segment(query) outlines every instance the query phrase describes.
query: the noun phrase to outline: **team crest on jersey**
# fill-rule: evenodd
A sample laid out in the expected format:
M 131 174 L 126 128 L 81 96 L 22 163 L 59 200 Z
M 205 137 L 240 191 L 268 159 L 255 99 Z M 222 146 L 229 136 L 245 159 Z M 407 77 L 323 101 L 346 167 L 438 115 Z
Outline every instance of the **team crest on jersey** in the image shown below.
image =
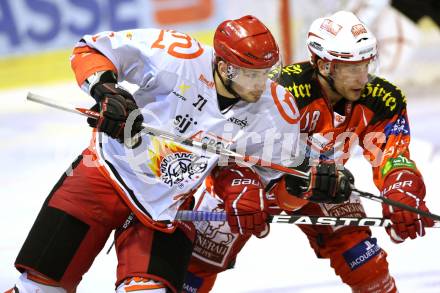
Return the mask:
M 391 135 L 396 135 L 396 136 L 400 134 L 405 135 L 409 135 L 410 133 L 409 126 L 405 118 L 406 117 L 401 116 L 394 122 L 392 122 L 386 125 L 385 128 L 384 132 L 386 136 L 387 137 Z
M 152 138 L 152 147 L 149 151 L 148 155 L 150 160 L 149 166 L 153 173 L 163 182 L 171 187 L 176 186 L 182 189 L 185 184 L 199 179 L 206 170 L 208 165 L 206 157 L 198 156 L 190 151 L 172 142 L 161 142 L 156 138 Z

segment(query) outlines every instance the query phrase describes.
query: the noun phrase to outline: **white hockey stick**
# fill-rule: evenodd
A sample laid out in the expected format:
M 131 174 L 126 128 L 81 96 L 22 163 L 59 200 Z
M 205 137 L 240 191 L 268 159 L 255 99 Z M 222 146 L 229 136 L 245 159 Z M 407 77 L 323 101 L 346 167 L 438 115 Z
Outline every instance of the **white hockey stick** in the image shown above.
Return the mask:
M 277 164 L 265 161 L 261 159 L 254 157 L 240 154 L 220 146 L 216 147 L 190 138 L 181 137 L 172 133 L 161 130 L 150 126 L 145 123 L 142 123 L 143 130 L 142 131 L 150 135 L 177 142 L 188 146 L 197 148 L 207 152 L 234 159 L 243 163 L 250 162 L 253 164 L 278 171 L 296 176 L 304 179 L 308 179 L 310 174 L 293 169 Z M 27 96 L 28 100 L 66 111 L 96 119 L 100 118 L 98 113 L 85 108 L 74 107 L 74 106 L 66 103 L 62 103 L 58 101 L 51 100 L 40 95 L 29 92 Z

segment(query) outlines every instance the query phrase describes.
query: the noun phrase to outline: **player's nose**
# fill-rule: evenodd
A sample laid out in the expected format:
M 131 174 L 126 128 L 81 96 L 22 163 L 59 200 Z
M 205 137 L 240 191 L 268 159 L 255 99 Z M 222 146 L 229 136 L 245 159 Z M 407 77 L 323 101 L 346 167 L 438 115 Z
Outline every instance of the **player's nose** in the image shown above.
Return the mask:
M 363 86 L 368 83 L 369 78 L 368 73 L 369 72 L 364 72 L 366 73 L 362 73 L 358 75 L 357 80 L 359 84 Z

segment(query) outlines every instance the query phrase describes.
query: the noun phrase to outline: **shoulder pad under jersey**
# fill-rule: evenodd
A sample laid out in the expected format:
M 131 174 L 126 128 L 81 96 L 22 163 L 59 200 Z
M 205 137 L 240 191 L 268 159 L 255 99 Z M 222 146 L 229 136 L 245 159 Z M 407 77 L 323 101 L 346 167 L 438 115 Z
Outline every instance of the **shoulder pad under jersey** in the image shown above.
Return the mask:
M 361 98 L 357 103 L 364 105 L 374 112 L 374 115 L 370 123 L 374 124 L 382 120 L 388 119 L 401 112 L 406 108 L 406 97 L 401 90 L 401 89 L 383 78 L 376 77 L 365 86 L 361 94 Z
M 314 100 L 321 97 L 319 86 L 314 76 L 314 70 L 310 62 L 304 62 L 300 63 L 296 63 L 288 65 L 282 68 L 282 70 L 278 82 L 281 85 L 292 94 L 296 102 L 299 109 L 301 109 L 312 102 Z

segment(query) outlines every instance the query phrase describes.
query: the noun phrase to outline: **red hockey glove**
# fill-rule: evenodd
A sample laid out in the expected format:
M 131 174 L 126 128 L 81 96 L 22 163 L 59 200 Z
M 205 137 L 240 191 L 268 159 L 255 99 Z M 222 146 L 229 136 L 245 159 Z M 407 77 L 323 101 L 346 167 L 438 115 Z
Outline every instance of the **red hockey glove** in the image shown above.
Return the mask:
M 92 96 L 97 100 L 99 105 L 100 117 L 97 122 L 88 120 L 90 126 L 95 127 L 101 132 L 105 133 L 111 137 L 117 139 L 122 143 L 124 140 L 124 129 L 126 125 L 127 119 L 131 112 L 138 108 L 131 94 L 120 87 L 115 83 L 102 83 L 94 86 L 91 91 Z M 142 115 L 138 115 L 127 127 L 130 127 L 130 138 L 141 130 L 141 125 L 143 121 Z
M 215 192 L 224 202 L 225 210 L 227 214 L 227 220 L 232 232 L 247 235 L 253 234 L 259 237 L 263 237 L 268 234 L 269 228 L 268 224 L 265 222 L 267 218 L 265 197 L 264 196 L 265 193 L 258 175 L 249 168 L 235 165 L 227 167 L 219 167 L 213 171 L 213 183 Z
M 387 176 L 384 182 L 382 194 L 387 198 L 408 205 L 426 212 L 429 212 L 424 201 L 425 193 L 425 186 L 423 181 L 419 175 L 407 170 L 400 170 L 394 172 Z M 414 239 L 418 236 L 425 236 L 425 227 L 431 227 L 434 223 L 432 219 L 421 216 L 417 214 L 384 204 L 382 204 L 383 212 L 384 217 L 390 219 L 393 223 L 391 227 L 385 229 L 394 243 L 401 243 L 408 238 Z
M 317 203 L 341 203 L 348 200 L 352 192 L 352 188 L 351 185 L 354 184 L 354 177 L 348 169 L 338 170 L 337 169 L 335 164 L 330 162 L 320 162 L 320 164 L 310 168 L 310 179 L 308 180 L 303 179 L 290 175 L 285 175 L 285 183 L 287 192 L 302 199 L 305 199 Z

